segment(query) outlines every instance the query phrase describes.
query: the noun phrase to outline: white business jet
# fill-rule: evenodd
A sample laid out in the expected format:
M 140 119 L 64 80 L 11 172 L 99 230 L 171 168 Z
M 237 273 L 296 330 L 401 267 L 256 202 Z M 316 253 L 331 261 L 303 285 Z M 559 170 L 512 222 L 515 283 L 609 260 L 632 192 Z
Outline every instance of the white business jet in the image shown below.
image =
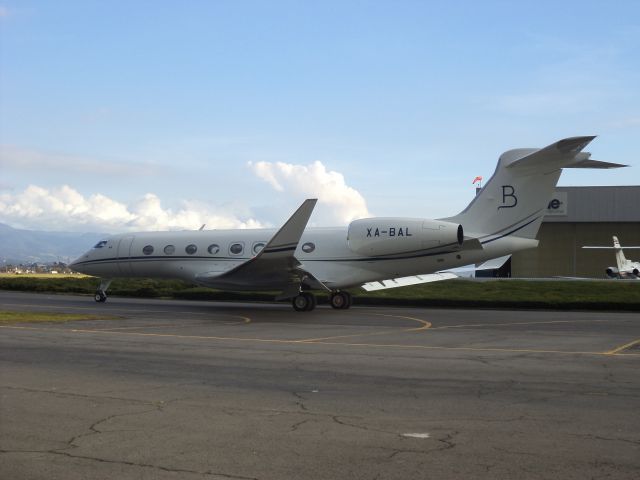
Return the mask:
M 626 258 L 623 251 L 623 248 L 619 242 L 617 236 L 613 236 L 613 246 L 583 246 L 584 249 L 600 249 L 615 250 L 615 252 L 617 267 L 608 267 L 605 272 L 607 276 L 611 278 L 630 279 L 640 279 L 640 262 L 633 261 Z M 640 246 L 627 246 L 626 249 L 640 249 Z
M 345 227 L 305 229 L 316 203 L 315 199 L 306 200 L 279 230 L 272 229 L 150 232 L 116 235 L 101 241 L 69 266 L 77 272 L 103 277 L 94 299 L 100 303 L 106 300 L 106 291 L 113 277 L 164 277 L 177 278 L 205 286 L 224 290 L 279 291 L 278 300 L 290 299 L 296 311 L 310 311 L 316 306 L 313 290 L 328 291 L 331 307 L 338 309 L 349 308 L 353 300 L 345 288 L 360 286 L 369 291 L 454 278 L 456 274 L 447 270 L 471 264 L 476 264 L 538 246 L 536 235 L 563 168 L 611 168 L 625 166 L 588 159 L 591 155 L 581 150 L 596 137 L 586 136 L 565 139 L 541 149 L 517 149 L 508 151 L 501 156 L 494 174 L 465 210 L 456 216 L 440 219 L 385 217 L 358 219 Z

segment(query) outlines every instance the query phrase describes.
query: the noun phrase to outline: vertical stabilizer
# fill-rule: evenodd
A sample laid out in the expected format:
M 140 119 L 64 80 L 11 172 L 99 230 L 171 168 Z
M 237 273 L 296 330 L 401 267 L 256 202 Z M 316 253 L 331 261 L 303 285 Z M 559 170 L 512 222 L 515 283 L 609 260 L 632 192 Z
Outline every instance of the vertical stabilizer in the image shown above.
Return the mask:
M 626 267 L 628 261 L 625 256 L 622 248 L 617 237 L 618 236 L 613 236 L 613 243 L 615 250 L 616 259 L 618 268 L 619 271 L 623 271 Z
M 444 220 L 461 224 L 467 235 L 484 239 L 483 244 L 508 235 L 529 239 L 535 238 L 563 168 L 613 168 L 623 166 L 588 159 L 590 154 L 581 151 L 596 137 L 590 136 L 566 138 L 541 149 L 518 149 L 507 151 L 501 155 L 494 174 L 484 187 L 463 212 L 453 217 Z

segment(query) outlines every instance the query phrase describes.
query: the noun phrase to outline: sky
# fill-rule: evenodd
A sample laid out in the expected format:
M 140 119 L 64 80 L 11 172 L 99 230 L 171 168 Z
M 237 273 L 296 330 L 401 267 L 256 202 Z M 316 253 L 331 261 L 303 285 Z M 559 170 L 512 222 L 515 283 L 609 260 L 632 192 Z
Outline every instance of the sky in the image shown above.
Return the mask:
M 19 229 L 116 232 L 143 230 L 233 228 L 280 226 L 305 198 L 320 198 L 310 223 L 315 226 L 345 225 L 351 220 L 368 216 L 443 217 L 460 212 L 474 196 L 473 178 L 491 176 L 500 153 L 513 148 L 542 147 L 572 135 L 599 135 L 588 148 L 595 159 L 631 165 L 619 170 L 570 170 L 563 173 L 559 185 L 640 185 L 640 81 L 640 1 L 350 1 L 91 1 L 0 0 L 0 221 Z

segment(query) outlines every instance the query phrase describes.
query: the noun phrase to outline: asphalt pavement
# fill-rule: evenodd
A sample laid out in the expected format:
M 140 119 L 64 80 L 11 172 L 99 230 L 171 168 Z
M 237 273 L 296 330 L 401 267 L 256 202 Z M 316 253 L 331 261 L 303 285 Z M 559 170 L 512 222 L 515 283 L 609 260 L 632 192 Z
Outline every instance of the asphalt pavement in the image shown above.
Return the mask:
M 636 313 L 436 309 L 356 307 L 344 312 L 321 306 L 312 312 L 295 312 L 286 304 L 251 304 L 111 298 L 104 304 L 96 304 L 91 297 L 0 292 L 0 310 L 105 314 L 109 320 L 0 325 L 0 478 L 23 479 L 342 479 L 432 479 L 507 478 L 530 479 L 640 479 L 640 315 Z

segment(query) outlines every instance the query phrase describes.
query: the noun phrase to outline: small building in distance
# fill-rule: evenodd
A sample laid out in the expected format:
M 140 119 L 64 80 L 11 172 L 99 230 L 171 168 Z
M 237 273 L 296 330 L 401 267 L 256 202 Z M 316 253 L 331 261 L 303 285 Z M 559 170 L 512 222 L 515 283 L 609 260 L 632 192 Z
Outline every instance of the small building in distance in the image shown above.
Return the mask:
M 616 266 L 614 250 L 598 250 L 582 249 L 585 245 L 598 246 L 613 246 L 612 235 L 617 236 L 622 246 L 640 246 L 640 186 L 594 186 L 592 187 L 557 187 L 554 197 L 549 203 L 546 215 L 538 233 L 539 244 L 538 248 L 514 253 L 511 259 L 511 277 L 527 278 L 554 277 L 575 277 L 606 278 L 605 269 L 609 266 Z M 625 252 L 627 259 L 640 260 L 640 250 L 630 250 Z

